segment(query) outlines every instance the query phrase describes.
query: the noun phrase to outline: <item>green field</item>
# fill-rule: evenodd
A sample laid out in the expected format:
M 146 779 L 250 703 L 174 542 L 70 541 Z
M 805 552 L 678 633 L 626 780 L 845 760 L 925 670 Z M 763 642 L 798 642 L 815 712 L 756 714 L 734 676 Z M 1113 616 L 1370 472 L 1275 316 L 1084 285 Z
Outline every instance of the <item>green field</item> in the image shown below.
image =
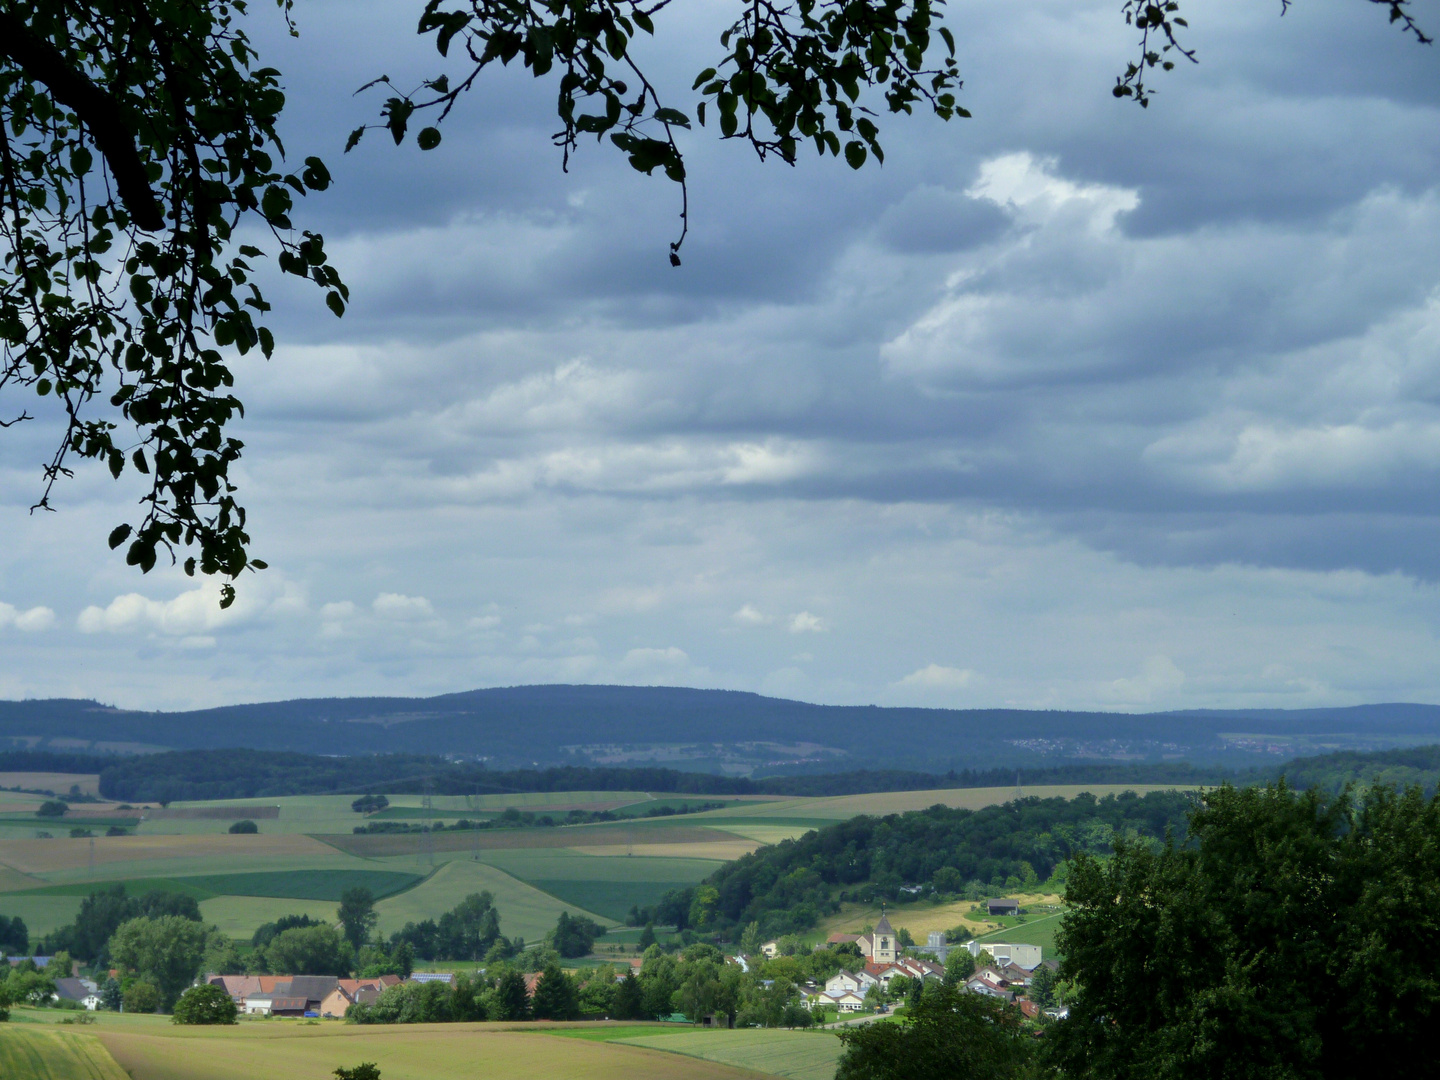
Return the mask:
M 263 923 L 293 912 L 331 920 L 343 889 L 361 883 L 377 894 L 380 931 L 389 934 L 410 921 L 438 918 L 471 892 L 487 889 L 495 896 L 504 934 L 534 942 L 552 928 L 561 911 L 588 915 L 609 926 L 623 919 L 633 905 L 652 905 L 669 890 L 699 882 L 729 860 L 765 845 L 860 813 L 887 814 L 936 804 L 976 808 L 1013 798 L 1013 788 L 886 793 L 826 798 L 724 799 L 725 807 L 701 813 L 564 827 L 356 835 L 352 828 L 366 819 L 349 808 L 354 795 L 304 796 L 174 804 L 158 817 L 147 817 L 132 837 L 68 839 L 53 822 L 54 840 L 0 828 L 0 890 L 0 914 L 21 916 L 35 939 L 72 920 L 85 893 L 121 880 L 133 894 L 167 888 L 199 899 L 203 917 L 234 937 L 245 940 Z M 625 808 L 625 812 L 707 801 L 703 797 L 586 791 L 432 798 L 431 813 L 444 818 L 493 813 L 512 805 L 534 813 Z M 1052 949 L 1056 921 L 1036 920 L 999 936 Z M 394 795 L 389 812 L 402 819 L 426 813 L 421 795 Z M 1029 796 L 1070 796 L 1084 789 L 1102 796 L 1125 787 L 1027 788 Z M 252 815 L 262 830 L 259 835 L 228 835 L 230 816 Z M 916 907 L 901 916 L 913 922 L 928 912 Z M 24 809 L 18 798 L 2 802 Z
M 1031 917 L 1023 924 L 1014 925 L 983 936 L 976 940 L 983 942 L 1001 942 L 1015 944 L 1041 945 L 1045 960 L 1060 958 L 1055 950 L 1055 936 L 1060 927 L 1064 912 L 1054 914 Z
M 8 1080 L 129 1080 L 125 1072 L 95 1037 L 55 1027 L 23 1024 L 8 1024 L 0 1038 L 0 1076 Z
M 624 1045 L 642 1047 L 678 1054 L 797 1080 L 832 1080 L 843 1048 L 838 1038 L 830 1032 L 806 1032 L 768 1029 L 702 1030 L 623 1038 L 616 1041 Z
M 26 891 L 26 896 L 84 896 L 96 890 L 122 883 L 132 896 L 154 891 L 184 893 L 202 901 L 225 895 L 290 898 L 338 901 L 345 890 L 358 886 L 368 887 L 377 898 L 394 895 L 423 881 L 423 875 L 391 871 L 350 869 L 346 870 L 297 870 L 205 875 L 170 878 L 120 879 L 48 886 Z

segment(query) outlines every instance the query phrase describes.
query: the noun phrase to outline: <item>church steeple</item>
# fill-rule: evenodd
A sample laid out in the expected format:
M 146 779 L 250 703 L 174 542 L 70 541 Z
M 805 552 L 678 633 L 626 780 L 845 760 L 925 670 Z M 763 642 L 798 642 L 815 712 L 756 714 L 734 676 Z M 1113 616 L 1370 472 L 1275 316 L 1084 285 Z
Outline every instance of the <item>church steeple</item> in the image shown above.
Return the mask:
M 897 955 L 896 942 L 894 932 L 888 920 L 882 902 L 882 910 L 881 917 L 873 933 L 873 943 L 872 961 L 878 964 L 895 962 Z

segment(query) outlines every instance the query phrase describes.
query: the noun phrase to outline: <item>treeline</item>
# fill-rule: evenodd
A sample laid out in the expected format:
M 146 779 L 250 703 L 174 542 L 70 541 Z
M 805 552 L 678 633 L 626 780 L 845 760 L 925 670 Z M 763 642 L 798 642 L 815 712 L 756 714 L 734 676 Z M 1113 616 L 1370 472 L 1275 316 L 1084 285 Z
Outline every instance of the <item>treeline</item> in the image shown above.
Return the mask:
M 1290 787 L 1301 790 L 1316 788 L 1331 794 L 1339 793 L 1346 784 L 1367 785 L 1373 783 L 1391 785 L 1399 789 L 1418 785 L 1428 797 L 1435 794 L 1440 776 L 1440 746 L 1424 746 L 1363 753 L 1347 751 L 1294 760 L 1278 771 Z
M 373 791 L 467 795 L 576 791 L 642 791 L 700 796 L 768 795 L 783 796 L 827 796 L 913 790 L 984 787 L 1029 786 L 1055 784 L 1208 784 L 1236 778 L 1230 770 L 1179 763 L 1070 765 L 1035 769 L 962 770 L 938 774 L 897 770 L 865 770 L 828 774 L 741 778 L 652 767 L 563 767 L 501 771 L 438 757 L 399 754 L 326 757 L 296 753 L 235 749 L 178 751 L 122 758 L 10 753 L 7 770 L 56 771 L 63 756 L 65 771 L 99 771 L 101 794 L 110 799 L 138 802 L 227 799 Z
M 809 929 L 847 900 L 901 902 L 931 897 L 978 896 L 1008 890 L 1034 890 L 1063 872 L 1066 861 L 1080 854 L 1108 854 L 1119 837 L 1138 837 L 1159 841 L 1169 832 L 1182 840 L 1196 796 L 1167 790 L 1139 796 L 1132 792 L 1100 799 L 1085 793 L 1073 799 L 1031 797 L 974 811 L 941 807 L 885 817 L 860 816 L 754 852 L 724 866 L 698 885 L 668 893 L 654 909 L 635 911 L 632 921 L 666 923 L 730 939 L 743 927 L 768 938 Z
M 1440 778 L 1440 745 L 1370 752 L 1342 752 L 1305 758 L 1262 769 L 1237 770 L 1177 762 L 1116 764 L 1094 763 L 1023 769 L 954 770 L 941 774 L 899 770 L 863 770 L 835 773 L 742 778 L 653 767 L 563 767 L 501 771 L 435 756 L 398 754 L 327 757 L 298 753 L 238 749 L 180 751 L 124 757 L 25 751 L 0 751 L 0 772 L 99 772 L 101 794 L 110 799 L 137 802 L 208 800 L 375 791 L 467 795 L 576 791 L 643 791 L 699 796 L 829 796 L 897 791 L 986 787 L 1104 784 L 1216 785 L 1227 781 L 1238 786 L 1268 783 L 1283 776 L 1292 787 L 1337 791 L 1347 783 L 1386 782 L 1434 791 Z

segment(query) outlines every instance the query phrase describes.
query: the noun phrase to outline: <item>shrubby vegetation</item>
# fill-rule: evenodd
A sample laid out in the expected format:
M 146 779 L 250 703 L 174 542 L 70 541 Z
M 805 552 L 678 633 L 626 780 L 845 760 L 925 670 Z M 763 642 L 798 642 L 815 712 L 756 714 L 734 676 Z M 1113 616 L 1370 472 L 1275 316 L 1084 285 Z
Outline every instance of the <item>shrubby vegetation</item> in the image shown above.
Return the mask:
M 729 936 L 752 922 L 766 938 L 808 929 L 846 900 L 902 902 L 928 896 L 973 896 L 1009 889 L 1037 889 L 1049 879 L 1057 887 L 1067 861 L 1080 853 L 1107 854 L 1118 835 L 1158 840 L 1170 829 L 1183 837 L 1187 814 L 1195 797 L 1179 792 L 1154 792 L 1141 797 L 1132 792 L 1100 799 L 1084 794 L 1072 800 L 1027 798 L 975 811 L 942 807 L 883 817 L 861 816 L 757 851 L 721 868 L 699 885 L 669 892 L 654 909 L 636 909 L 629 920 L 638 925 L 649 921 Z
M 227 1025 L 237 1023 L 238 1009 L 230 995 L 221 987 L 207 984 L 188 988 L 175 1004 L 172 1015 L 172 1022 L 185 1025 Z
M 140 918 L 150 919 L 173 916 L 199 924 L 201 918 L 198 903 L 194 897 L 179 892 L 151 891 L 139 896 L 130 896 L 123 884 L 118 884 L 91 893 L 82 900 L 79 912 L 73 923 L 53 932 L 46 937 L 41 948 L 47 952 L 65 951 L 86 964 L 99 964 L 109 959 L 108 945 L 116 931 L 123 923 Z

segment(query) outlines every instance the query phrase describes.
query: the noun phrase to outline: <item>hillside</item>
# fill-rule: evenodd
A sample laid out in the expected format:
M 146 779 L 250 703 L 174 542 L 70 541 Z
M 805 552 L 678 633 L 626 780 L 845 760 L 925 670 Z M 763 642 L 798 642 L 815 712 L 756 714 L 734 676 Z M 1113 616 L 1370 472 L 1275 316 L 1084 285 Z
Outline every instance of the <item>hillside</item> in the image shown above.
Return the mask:
M 1246 766 L 1328 751 L 1362 751 L 1440 742 L 1440 706 L 1396 704 L 1291 711 L 1249 710 L 1135 714 L 987 709 L 961 710 L 818 705 L 734 691 L 655 687 L 545 685 L 480 690 L 429 698 L 306 699 L 177 712 L 128 711 L 84 700 L 0 702 L 0 746 L 121 753 L 162 749 L 245 748 L 327 755 L 388 753 L 435 754 L 486 761 L 491 767 L 582 766 L 657 766 L 737 774 L 844 771 L 862 767 L 911 768 L 933 773 L 955 769 L 1054 765 L 1070 762 L 1179 761 Z

